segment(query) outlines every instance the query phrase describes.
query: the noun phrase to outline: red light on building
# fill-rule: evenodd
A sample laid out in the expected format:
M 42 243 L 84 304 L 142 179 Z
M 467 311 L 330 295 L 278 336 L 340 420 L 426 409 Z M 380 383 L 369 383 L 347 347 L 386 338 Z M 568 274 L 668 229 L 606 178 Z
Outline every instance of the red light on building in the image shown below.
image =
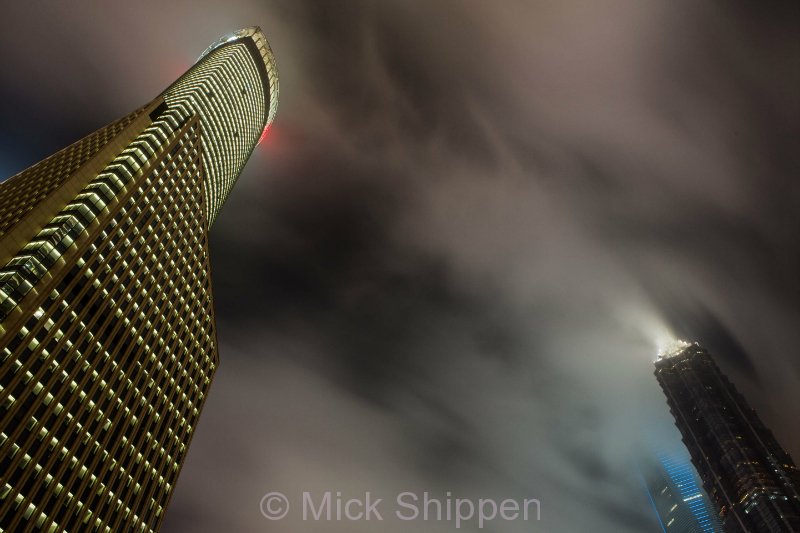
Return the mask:
M 257 143 L 258 144 L 260 144 L 267 136 L 267 135 L 271 128 L 271 124 L 268 124 L 264 129 Z

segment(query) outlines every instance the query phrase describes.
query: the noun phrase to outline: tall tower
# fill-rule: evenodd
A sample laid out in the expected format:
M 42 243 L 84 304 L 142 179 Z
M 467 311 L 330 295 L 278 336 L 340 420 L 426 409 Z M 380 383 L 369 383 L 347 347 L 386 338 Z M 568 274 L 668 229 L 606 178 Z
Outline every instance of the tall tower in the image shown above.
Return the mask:
M 208 253 L 208 231 L 260 137 L 273 121 L 278 101 L 278 76 L 270 48 L 260 28 L 248 28 L 223 38 L 205 51 L 196 64 L 151 102 L 0 184 L 0 519 L 0 531 L 158 531 L 218 361 Z
M 684 449 L 683 453 L 660 450 L 640 464 L 640 468 L 648 496 L 664 532 L 687 533 L 722 533 L 722 528 L 717 517 L 717 513 L 705 492 L 701 488 L 701 483 L 690 462 L 688 454 Z
M 695 343 L 683 345 L 679 349 L 661 356 L 655 363 L 655 374 L 666 395 L 668 404 L 706 490 L 718 507 L 725 532 L 800 532 L 800 471 L 742 396 L 716 365 L 707 351 Z

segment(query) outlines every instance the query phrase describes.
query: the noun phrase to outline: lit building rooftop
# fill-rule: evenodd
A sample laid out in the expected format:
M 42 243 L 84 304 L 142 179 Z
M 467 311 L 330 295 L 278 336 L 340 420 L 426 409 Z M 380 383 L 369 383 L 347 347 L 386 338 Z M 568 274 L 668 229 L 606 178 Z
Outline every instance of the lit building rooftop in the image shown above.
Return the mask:
M 659 349 L 657 359 L 659 360 L 676 356 L 680 354 L 685 351 L 689 347 L 693 344 L 676 338 L 669 343 Z

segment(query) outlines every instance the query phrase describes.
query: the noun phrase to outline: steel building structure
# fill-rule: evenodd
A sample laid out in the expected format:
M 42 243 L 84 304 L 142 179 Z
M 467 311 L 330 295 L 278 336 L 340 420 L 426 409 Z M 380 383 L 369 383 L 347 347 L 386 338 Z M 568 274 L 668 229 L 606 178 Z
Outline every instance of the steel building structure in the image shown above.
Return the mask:
M 696 343 L 682 346 L 670 353 L 663 354 L 655 363 L 655 374 L 665 394 L 671 411 L 706 491 L 715 504 L 726 532 L 784 533 L 800 531 L 800 471 L 743 397 L 716 365 L 707 351 Z
M 0 191 L 0 531 L 156 531 L 160 525 L 218 361 L 208 250 L 208 232 L 256 144 L 274 119 L 278 98 L 278 79 L 272 52 L 260 28 L 248 28 L 229 35 L 210 47 L 190 69 L 153 101 L 3 182 Z

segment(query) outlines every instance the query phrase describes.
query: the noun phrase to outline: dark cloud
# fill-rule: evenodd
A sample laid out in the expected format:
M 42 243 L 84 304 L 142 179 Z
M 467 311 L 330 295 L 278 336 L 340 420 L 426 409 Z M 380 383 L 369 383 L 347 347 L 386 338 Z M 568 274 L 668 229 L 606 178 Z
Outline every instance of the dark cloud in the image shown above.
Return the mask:
M 675 319 L 675 331 L 683 338 L 696 339 L 720 358 L 723 364 L 727 364 L 736 367 L 739 371 L 750 375 L 754 380 L 758 379 L 755 365 L 741 344 L 733 337 L 731 332 L 714 316 L 708 312 L 700 312 L 694 311 L 688 311 Z

